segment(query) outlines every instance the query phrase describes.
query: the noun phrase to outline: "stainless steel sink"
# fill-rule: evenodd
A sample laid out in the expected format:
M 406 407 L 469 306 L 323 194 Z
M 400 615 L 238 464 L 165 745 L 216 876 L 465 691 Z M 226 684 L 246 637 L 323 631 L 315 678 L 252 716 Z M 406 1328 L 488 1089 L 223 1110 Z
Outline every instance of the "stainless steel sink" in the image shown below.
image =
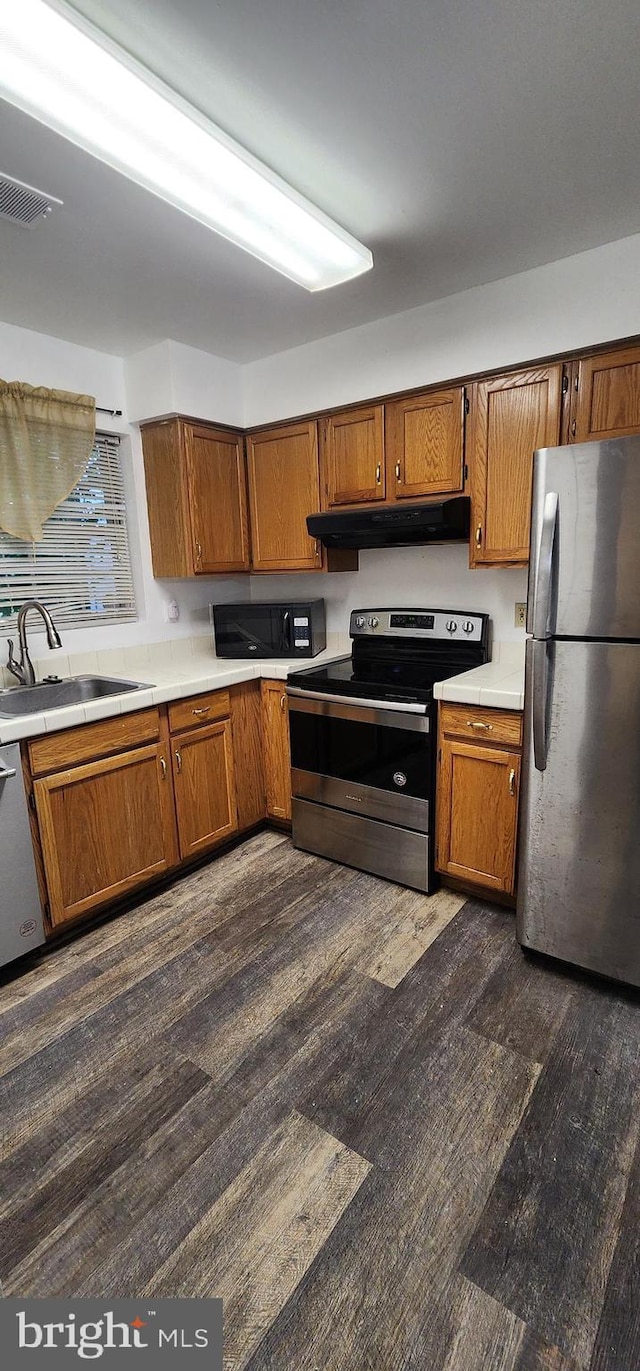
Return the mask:
M 43 682 L 30 686 L 18 686 L 0 690 L 0 717 L 14 717 L 25 714 L 32 714 L 51 709 L 61 708 L 109 696 L 150 688 L 144 683 L 99 676 L 81 675 L 54 682 Z

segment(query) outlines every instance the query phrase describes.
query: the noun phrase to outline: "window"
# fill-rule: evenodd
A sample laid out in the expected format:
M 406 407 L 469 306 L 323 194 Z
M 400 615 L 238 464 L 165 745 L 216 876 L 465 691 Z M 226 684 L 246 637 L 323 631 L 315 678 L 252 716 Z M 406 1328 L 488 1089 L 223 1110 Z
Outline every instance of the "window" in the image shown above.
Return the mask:
M 0 531 L 0 629 L 12 627 L 21 604 L 30 597 L 40 599 L 50 610 L 58 628 L 129 621 L 137 617 L 130 561 L 124 493 L 118 439 L 98 434 L 84 476 L 68 497 L 54 512 L 45 525 L 43 541 L 31 545 Z

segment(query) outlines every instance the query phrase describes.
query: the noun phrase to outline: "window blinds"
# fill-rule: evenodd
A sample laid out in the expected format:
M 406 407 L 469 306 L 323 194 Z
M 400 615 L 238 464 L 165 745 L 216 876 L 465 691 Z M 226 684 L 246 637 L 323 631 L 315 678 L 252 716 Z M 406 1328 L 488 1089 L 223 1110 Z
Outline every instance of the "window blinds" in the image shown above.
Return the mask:
M 97 434 L 95 444 L 83 477 L 68 497 L 45 523 L 43 540 L 36 544 L 26 543 L 0 532 L 0 630 L 12 627 L 21 604 L 28 598 L 39 598 L 51 612 L 57 627 L 74 627 L 99 623 L 106 624 L 131 620 L 137 617 L 126 522 L 126 514 L 118 438 Z

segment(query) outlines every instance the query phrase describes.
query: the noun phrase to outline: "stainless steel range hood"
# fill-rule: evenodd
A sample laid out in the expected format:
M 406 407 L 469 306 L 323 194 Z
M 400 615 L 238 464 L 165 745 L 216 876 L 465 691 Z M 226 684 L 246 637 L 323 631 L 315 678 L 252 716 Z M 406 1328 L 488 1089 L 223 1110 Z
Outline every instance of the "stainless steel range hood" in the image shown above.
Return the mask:
M 417 504 L 374 507 L 314 514 L 307 517 L 308 533 L 329 548 L 361 549 L 416 545 L 469 540 L 470 501 L 468 496 L 456 496 Z

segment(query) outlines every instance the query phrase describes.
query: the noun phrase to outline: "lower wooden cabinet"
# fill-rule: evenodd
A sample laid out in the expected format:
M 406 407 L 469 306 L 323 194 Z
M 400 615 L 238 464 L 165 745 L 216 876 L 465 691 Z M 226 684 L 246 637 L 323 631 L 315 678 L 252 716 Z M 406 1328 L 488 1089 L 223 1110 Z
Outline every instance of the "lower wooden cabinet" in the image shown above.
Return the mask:
M 46 879 L 51 924 L 57 926 L 119 897 L 170 869 L 177 861 L 175 821 L 171 782 L 165 746 L 162 741 L 63 770 L 36 780 L 33 787 Z
M 267 816 L 287 820 L 291 820 L 291 769 L 288 712 L 288 706 L 285 681 L 266 681 L 262 682 L 266 800 Z
M 111 903 L 193 857 L 197 857 L 268 816 L 282 820 L 291 818 L 290 761 L 286 682 L 257 680 L 177 701 L 162 709 L 149 709 L 50 734 L 24 744 L 25 779 L 32 799 L 34 840 L 51 926 L 57 927 Z
M 185 859 L 208 849 L 234 833 L 238 827 L 234 777 L 231 720 L 227 719 L 207 726 L 198 727 L 172 738 L 172 760 L 180 856 Z
M 436 866 L 442 873 L 482 888 L 512 895 L 515 890 L 517 821 L 521 758 L 521 715 L 512 712 L 442 704 L 440 711 L 437 787 Z

